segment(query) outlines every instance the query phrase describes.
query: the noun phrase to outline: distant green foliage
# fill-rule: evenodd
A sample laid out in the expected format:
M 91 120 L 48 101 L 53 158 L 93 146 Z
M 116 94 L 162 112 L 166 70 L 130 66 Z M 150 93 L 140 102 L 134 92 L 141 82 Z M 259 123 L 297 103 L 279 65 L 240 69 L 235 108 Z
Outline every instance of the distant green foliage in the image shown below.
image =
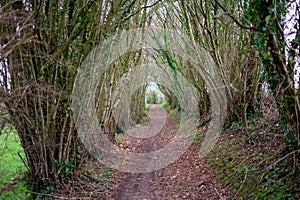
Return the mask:
M 156 92 L 152 91 L 147 95 L 147 103 L 152 104 L 157 104 L 158 102 L 158 96 Z
M 145 103 L 145 109 L 149 108 L 149 104 Z

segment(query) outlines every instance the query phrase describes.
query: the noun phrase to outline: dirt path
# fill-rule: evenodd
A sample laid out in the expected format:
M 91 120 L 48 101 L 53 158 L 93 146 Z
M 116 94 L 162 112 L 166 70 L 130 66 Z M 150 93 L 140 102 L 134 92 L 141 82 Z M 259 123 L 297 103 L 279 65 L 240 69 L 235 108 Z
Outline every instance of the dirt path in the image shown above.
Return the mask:
M 120 200 L 150 200 L 193 199 L 197 200 L 220 199 L 226 199 L 226 189 L 221 186 L 217 177 L 212 174 L 204 160 L 199 158 L 197 153 L 200 147 L 200 144 L 195 143 L 186 151 L 182 157 L 175 162 L 160 170 L 148 173 L 129 173 L 117 172 L 116 177 L 118 181 L 112 192 L 111 199 Z M 151 105 L 149 112 L 151 120 L 146 129 L 145 135 L 154 135 L 145 139 L 129 137 L 125 135 L 121 144 L 120 147 L 134 152 L 149 152 L 161 148 L 170 141 L 171 141 L 177 130 L 176 120 L 170 117 L 157 105 Z

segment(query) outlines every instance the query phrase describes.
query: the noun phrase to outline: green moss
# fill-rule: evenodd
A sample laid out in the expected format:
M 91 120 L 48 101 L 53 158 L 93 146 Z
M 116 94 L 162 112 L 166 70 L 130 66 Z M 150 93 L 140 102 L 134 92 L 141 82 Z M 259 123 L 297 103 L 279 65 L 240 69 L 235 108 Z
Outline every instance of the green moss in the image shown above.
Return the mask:
M 276 148 L 276 145 L 271 145 L 267 142 L 261 142 L 261 144 L 255 143 L 255 145 L 241 142 L 243 137 L 241 134 L 235 133 L 233 137 L 228 137 L 225 132 L 222 139 L 211 154 L 207 158 L 215 173 L 223 177 L 222 184 L 229 186 L 230 190 L 234 197 L 230 198 L 231 199 L 297 199 L 292 195 L 298 192 L 299 194 L 299 189 L 292 187 L 298 177 L 287 177 L 284 169 L 288 169 L 290 166 L 281 166 L 291 162 L 286 160 L 271 168 L 268 168 L 280 158 L 283 157 L 281 149 Z

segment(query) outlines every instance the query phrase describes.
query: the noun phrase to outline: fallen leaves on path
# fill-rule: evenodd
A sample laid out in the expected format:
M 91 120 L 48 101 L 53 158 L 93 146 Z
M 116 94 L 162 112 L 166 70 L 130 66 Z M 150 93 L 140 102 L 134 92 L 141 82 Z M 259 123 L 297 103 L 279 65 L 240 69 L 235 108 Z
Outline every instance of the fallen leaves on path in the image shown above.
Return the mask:
M 141 173 L 137 174 L 131 173 L 117 172 L 116 175 L 118 182 L 113 188 L 111 199 L 122 200 L 147 200 L 192 199 L 197 200 L 222 199 L 226 199 L 226 189 L 220 183 L 220 179 L 211 172 L 205 160 L 199 158 L 198 152 L 201 146 L 201 143 L 193 143 L 185 153 L 178 160 L 164 168 L 150 173 Z M 168 117 L 166 123 L 161 132 L 151 138 L 141 139 L 132 138 L 125 135 L 121 144 L 121 148 L 129 149 L 135 152 L 143 152 L 156 149 L 151 148 L 151 143 L 155 142 L 160 144 L 159 147 L 162 148 L 167 143 L 171 141 L 177 130 L 177 124 L 175 118 Z

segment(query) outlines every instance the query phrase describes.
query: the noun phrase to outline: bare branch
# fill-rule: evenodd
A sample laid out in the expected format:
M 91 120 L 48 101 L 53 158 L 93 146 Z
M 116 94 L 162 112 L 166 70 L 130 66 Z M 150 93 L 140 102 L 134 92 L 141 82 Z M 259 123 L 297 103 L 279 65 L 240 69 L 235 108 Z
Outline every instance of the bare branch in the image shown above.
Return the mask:
M 246 29 L 248 29 L 257 31 L 257 29 L 255 27 L 251 26 L 247 26 L 243 24 L 238 20 L 229 12 L 226 10 L 218 0 L 216 0 L 216 2 L 225 13 L 221 14 L 223 15 L 227 15 L 240 27 Z M 219 15 L 214 18 L 216 18 L 220 17 L 220 15 Z

